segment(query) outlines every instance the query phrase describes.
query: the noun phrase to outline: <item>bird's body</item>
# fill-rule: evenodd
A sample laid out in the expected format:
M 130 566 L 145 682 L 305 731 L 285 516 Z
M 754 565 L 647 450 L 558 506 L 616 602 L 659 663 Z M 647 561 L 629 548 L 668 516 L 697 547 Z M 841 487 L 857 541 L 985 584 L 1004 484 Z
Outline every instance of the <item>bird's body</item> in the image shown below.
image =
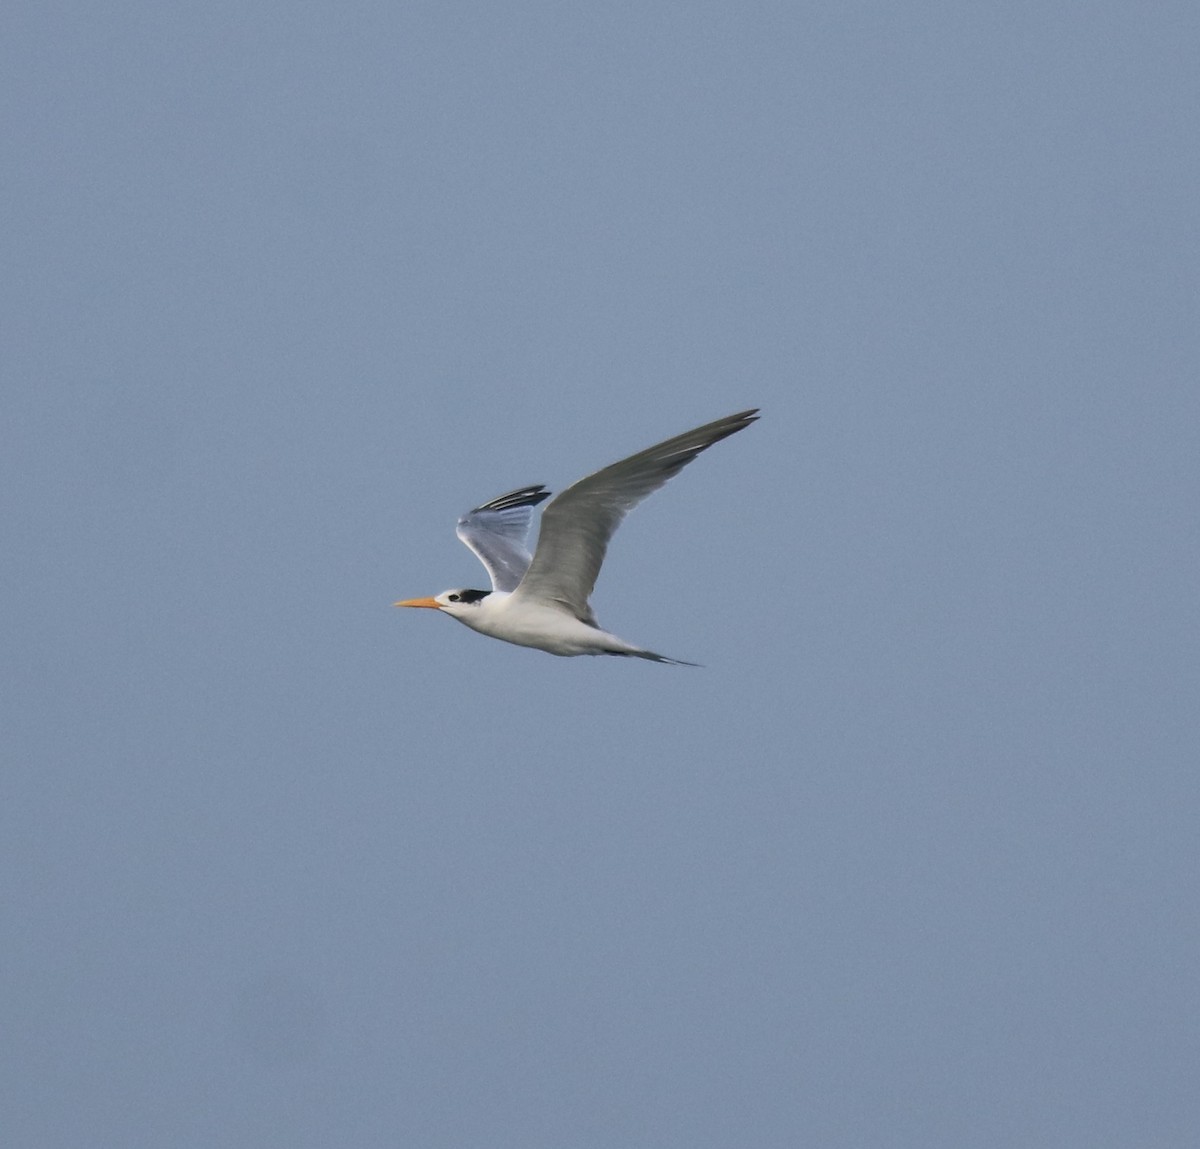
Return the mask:
M 460 612 L 453 612 L 453 617 L 480 633 L 518 645 L 531 647 L 562 656 L 590 654 L 607 654 L 662 658 L 632 646 L 595 625 L 582 621 L 554 605 L 522 598 L 510 592 L 492 592 Z
M 534 506 L 551 496 L 541 485 L 520 488 L 474 509 L 458 521 L 457 534 L 480 559 L 491 577 L 493 590 L 450 590 L 431 598 L 405 600 L 394 605 L 438 609 L 479 632 L 501 640 L 563 656 L 604 654 L 636 657 L 664 663 L 681 662 L 632 645 L 600 628 L 588 601 L 611 537 L 626 513 L 712 444 L 748 426 L 757 416 L 754 408 L 679 435 L 581 479 L 549 503 L 543 514 L 537 549 L 531 557 L 525 545 Z

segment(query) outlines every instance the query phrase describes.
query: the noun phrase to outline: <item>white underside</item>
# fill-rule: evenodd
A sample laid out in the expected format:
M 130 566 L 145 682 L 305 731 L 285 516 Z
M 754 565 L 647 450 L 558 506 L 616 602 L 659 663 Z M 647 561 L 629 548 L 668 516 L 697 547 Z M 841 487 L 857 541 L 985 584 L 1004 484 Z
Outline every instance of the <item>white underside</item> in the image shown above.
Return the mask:
M 443 608 L 444 612 L 478 632 L 510 643 L 534 648 L 561 656 L 594 655 L 610 653 L 639 653 L 640 649 L 607 632 L 582 622 L 564 610 L 553 605 L 532 601 L 501 592 L 494 592 L 476 605 L 453 611 Z

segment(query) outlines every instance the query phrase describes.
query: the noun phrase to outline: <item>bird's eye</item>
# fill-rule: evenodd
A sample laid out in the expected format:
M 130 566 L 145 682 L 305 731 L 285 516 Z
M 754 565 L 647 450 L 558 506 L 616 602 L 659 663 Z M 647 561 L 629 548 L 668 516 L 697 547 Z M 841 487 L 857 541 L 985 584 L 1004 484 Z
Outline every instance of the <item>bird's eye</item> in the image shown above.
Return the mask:
M 460 596 L 457 594 L 450 594 L 448 597 L 449 601 L 456 602 L 460 601 Z

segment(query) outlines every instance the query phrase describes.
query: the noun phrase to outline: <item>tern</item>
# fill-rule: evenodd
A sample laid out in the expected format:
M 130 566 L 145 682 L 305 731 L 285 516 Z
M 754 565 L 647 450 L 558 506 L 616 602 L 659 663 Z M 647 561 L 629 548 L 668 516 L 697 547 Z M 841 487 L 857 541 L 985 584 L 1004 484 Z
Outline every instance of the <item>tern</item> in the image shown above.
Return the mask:
M 394 606 L 435 609 L 490 637 L 561 656 L 609 655 L 639 658 L 678 665 L 694 665 L 634 646 L 601 628 L 588 602 L 610 540 L 627 513 L 713 444 L 747 427 L 758 416 L 756 407 L 695 428 L 610 465 L 572 484 L 543 509 L 536 551 L 530 556 L 526 543 L 534 507 L 552 495 L 542 484 L 518 488 L 477 507 L 459 519 L 455 533 L 482 562 L 492 582 L 492 590 L 452 589 L 431 597 L 402 600 Z

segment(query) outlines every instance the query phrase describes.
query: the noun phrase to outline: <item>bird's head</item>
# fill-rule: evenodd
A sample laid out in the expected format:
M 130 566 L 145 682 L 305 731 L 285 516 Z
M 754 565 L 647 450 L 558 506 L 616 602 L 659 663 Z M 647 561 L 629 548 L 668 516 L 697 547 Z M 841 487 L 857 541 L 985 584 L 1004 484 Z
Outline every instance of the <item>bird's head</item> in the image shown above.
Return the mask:
M 472 589 L 451 589 L 432 597 L 403 600 L 392 604 L 397 607 L 410 607 L 436 609 L 459 618 L 471 615 L 491 592 Z

